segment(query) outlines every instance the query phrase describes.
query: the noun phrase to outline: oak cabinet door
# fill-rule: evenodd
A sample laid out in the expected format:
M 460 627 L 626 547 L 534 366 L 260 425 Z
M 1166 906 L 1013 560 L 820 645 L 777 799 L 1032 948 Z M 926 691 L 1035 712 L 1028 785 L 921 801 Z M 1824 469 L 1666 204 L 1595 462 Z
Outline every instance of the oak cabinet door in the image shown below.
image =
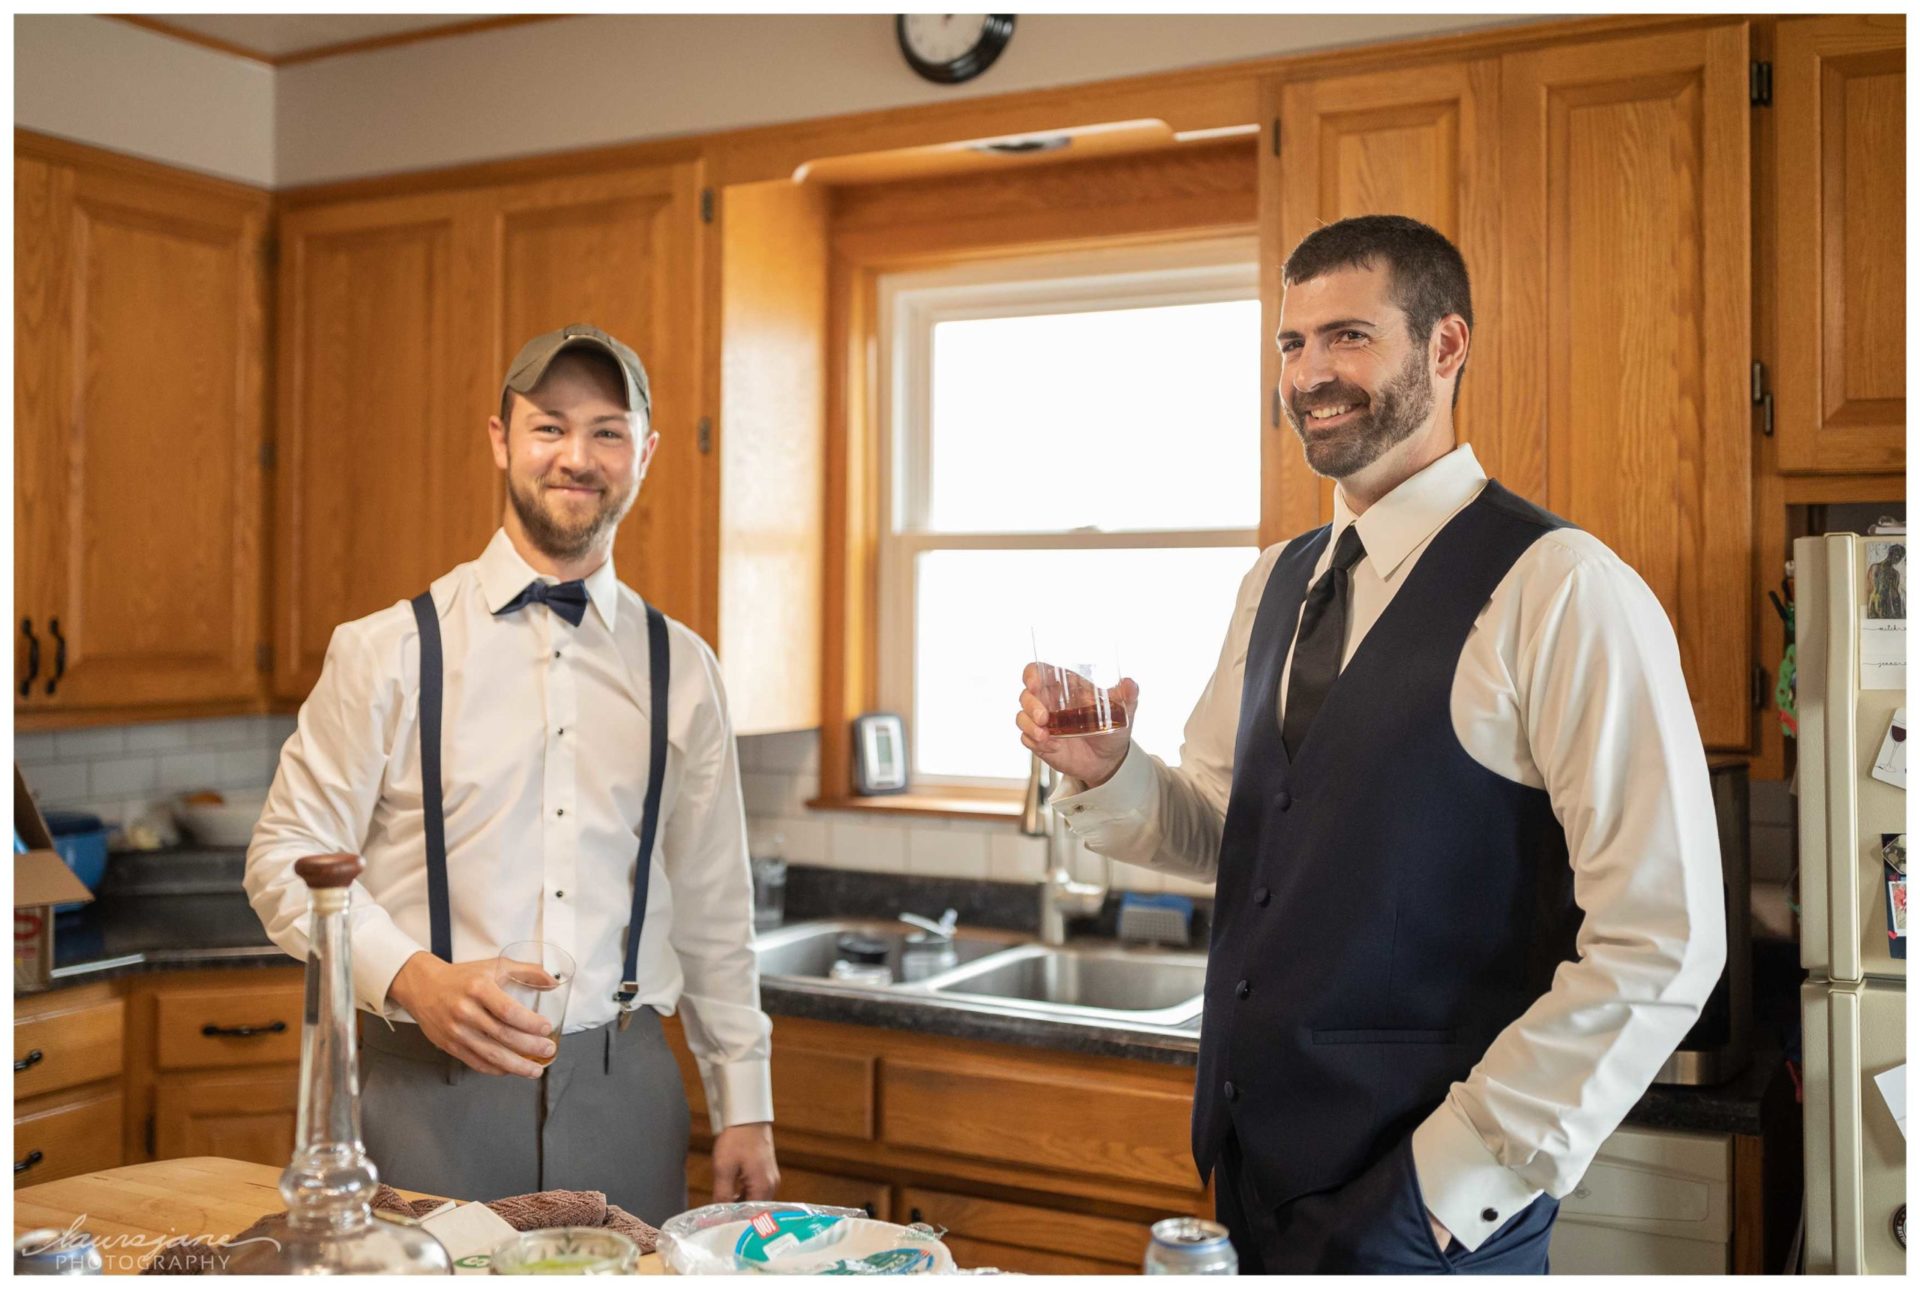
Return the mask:
M 262 567 L 265 193 L 187 178 L 171 179 L 151 168 L 21 139 L 16 142 L 16 563 L 17 610 L 41 643 L 38 674 L 25 686 L 25 627 L 16 621 L 16 709 L 54 712 L 246 701 L 262 690 L 258 661 Z
M 454 564 L 478 556 L 497 518 L 486 429 L 490 409 L 480 377 L 482 332 L 470 296 L 473 251 L 460 197 L 437 195 L 359 202 L 289 212 L 282 223 L 278 479 L 276 496 L 275 693 L 302 699 L 317 680 L 334 627 L 417 594 Z
M 282 1064 L 230 1071 L 205 1071 L 162 1077 L 155 1089 L 155 1159 L 215 1156 L 283 1167 L 293 1154 L 298 1110 L 298 1066 Z
M 1469 269 L 1476 319 L 1492 320 L 1500 314 L 1499 161 L 1499 61 L 1486 59 L 1286 83 L 1277 87 L 1280 146 L 1261 159 L 1279 198 L 1262 204 L 1280 215 L 1274 254 L 1262 255 L 1264 318 L 1263 351 L 1268 388 L 1279 382 L 1279 358 L 1271 339 L 1278 329 L 1283 260 L 1315 227 L 1367 213 L 1405 215 L 1433 226 L 1459 247 Z M 1520 492 L 1537 496 L 1538 463 L 1525 440 L 1510 443 L 1501 433 L 1498 398 L 1500 359 L 1494 329 L 1476 325 L 1456 413 L 1462 441 L 1472 441 L 1486 470 Z M 1332 484 L 1311 474 L 1291 426 L 1275 408 L 1264 541 L 1279 540 L 1331 519 Z
M 1774 78 L 1776 245 L 1774 275 L 1779 353 L 1774 384 L 1779 466 L 1786 473 L 1861 473 L 1905 470 L 1905 338 L 1905 17 L 1852 15 L 1782 20 L 1776 29 Z
M 1502 424 L 1507 459 L 1544 462 L 1545 475 L 1522 488 L 1560 514 L 1602 539 L 1643 576 L 1672 618 L 1701 733 L 1709 747 L 1745 747 L 1750 736 L 1750 689 L 1750 220 L 1746 28 L 1733 25 L 1555 46 L 1502 59 L 1502 285 L 1498 320 Z
M 699 165 L 690 163 L 515 185 L 487 191 L 488 244 L 497 249 L 484 296 L 500 321 L 486 354 L 494 402 L 507 364 L 527 339 L 571 323 L 592 323 L 632 346 L 647 369 L 659 445 L 634 506 L 615 537 L 615 563 L 619 578 L 664 612 L 712 638 L 714 607 L 704 574 L 704 546 L 711 544 L 709 477 L 701 437 L 700 341 L 701 337 Z

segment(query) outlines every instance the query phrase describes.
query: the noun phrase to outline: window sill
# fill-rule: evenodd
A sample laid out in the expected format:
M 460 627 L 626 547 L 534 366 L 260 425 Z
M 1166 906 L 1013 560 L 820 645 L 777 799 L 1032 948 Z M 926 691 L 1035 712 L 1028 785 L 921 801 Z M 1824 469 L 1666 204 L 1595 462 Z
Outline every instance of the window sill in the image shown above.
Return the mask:
M 808 809 L 943 818 L 987 822 L 999 820 L 1018 821 L 1022 811 L 1022 793 L 1012 791 L 1004 793 L 959 795 L 939 793 L 905 793 L 877 796 L 820 797 L 807 802 Z

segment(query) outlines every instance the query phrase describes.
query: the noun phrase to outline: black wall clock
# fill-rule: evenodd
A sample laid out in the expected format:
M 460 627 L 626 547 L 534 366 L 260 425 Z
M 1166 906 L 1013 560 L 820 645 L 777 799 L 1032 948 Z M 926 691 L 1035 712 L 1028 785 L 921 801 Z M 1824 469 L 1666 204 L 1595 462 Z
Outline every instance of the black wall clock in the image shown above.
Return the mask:
M 1015 20 L 1014 15 L 957 15 L 913 14 L 896 17 L 896 32 L 899 46 L 910 67 L 923 78 L 939 83 L 954 84 L 970 80 L 990 67 L 1010 40 Z

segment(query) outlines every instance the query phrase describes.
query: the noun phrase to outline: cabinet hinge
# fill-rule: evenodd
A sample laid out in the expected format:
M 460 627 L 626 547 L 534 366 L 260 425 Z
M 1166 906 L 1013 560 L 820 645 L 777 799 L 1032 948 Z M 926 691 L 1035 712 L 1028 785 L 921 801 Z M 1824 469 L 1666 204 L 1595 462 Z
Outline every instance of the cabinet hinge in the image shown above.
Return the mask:
M 147 1156 L 151 1158 L 157 1155 L 156 1124 L 155 1116 L 150 1115 L 145 1119 L 144 1132 L 144 1145 Z
M 1753 710 L 1760 711 L 1765 710 L 1770 692 L 1769 675 L 1764 666 L 1754 665 L 1751 681 L 1751 701 Z
M 277 463 L 277 447 L 273 441 L 262 441 L 259 447 L 259 464 L 263 470 L 273 470 Z
M 1750 102 L 1751 106 L 1770 107 L 1772 103 L 1772 83 L 1773 69 L 1770 61 L 1753 61 L 1750 65 Z
M 710 187 L 702 190 L 700 198 L 700 210 L 702 222 L 713 223 L 715 206 L 714 193 Z
M 697 445 L 699 453 L 706 454 L 711 452 L 712 438 L 712 429 L 711 418 L 703 417 L 698 421 L 697 432 Z
M 272 668 L 272 646 L 265 642 L 256 644 L 256 667 L 259 672 L 264 673 L 270 672 Z
M 1281 121 L 1277 116 L 1273 122 L 1271 146 L 1272 155 L 1278 158 L 1281 154 Z
M 1763 362 L 1755 360 L 1752 365 L 1751 380 L 1751 399 L 1753 404 L 1761 409 L 1760 429 L 1763 437 L 1772 437 L 1774 433 L 1774 417 L 1773 396 L 1767 385 L 1767 373 Z

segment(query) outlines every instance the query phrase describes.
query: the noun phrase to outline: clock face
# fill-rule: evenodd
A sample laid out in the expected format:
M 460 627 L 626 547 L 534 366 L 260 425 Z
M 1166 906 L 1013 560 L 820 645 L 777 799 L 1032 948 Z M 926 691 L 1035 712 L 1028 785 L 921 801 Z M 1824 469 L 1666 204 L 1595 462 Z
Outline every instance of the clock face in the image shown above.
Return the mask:
M 977 76 L 991 65 L 1009 40 L 1014 20 L 1012 15 L 962 15 L 910 14 L 897 17 L 897 38 L 910 67 L 924 78 L 943 83 L 957 83 Z

